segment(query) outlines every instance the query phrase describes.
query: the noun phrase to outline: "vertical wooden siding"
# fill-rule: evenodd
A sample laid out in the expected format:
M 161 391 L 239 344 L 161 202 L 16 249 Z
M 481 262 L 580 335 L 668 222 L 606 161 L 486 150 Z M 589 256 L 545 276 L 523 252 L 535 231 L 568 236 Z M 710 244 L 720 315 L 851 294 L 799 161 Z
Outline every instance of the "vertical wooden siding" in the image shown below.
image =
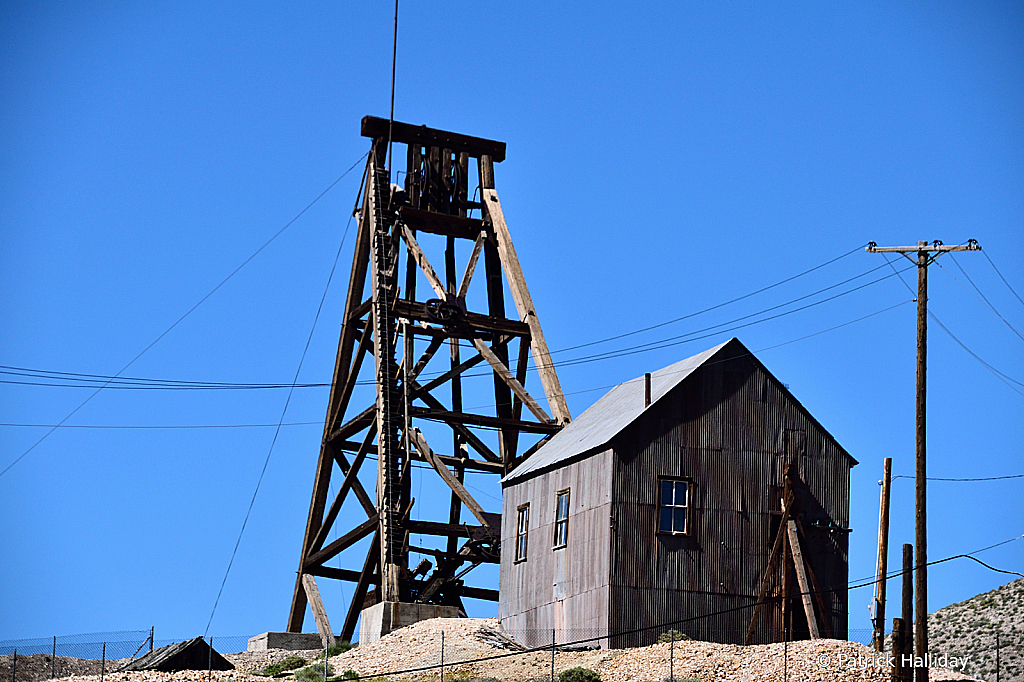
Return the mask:
M 562 642 L 608 630 L 608 601 L 611 492 L 613 452 L 606 450 L 560 468 L 504 487 L 503 495 L 499 618 L 505 629 L 528 645 L 550 643 L 550 629 L 556 629 L 556 640 Z M 567 546 L 553 551 L 556 492 L 569 488 L 570 508 Z M 517 508 L 528 502 L 530 506 L 527 557 L 526 562 L 514 563 Z
M 825 595 L 834 637 L 847 636 L 847 534 L 837 529 L 848 528 L 850 458 L 763 367 L 748 355 L 729 361 L 713 360 L 697 371 L 614 440 L 613 524 L 610 604 L 613 630 L 629 630 L 680 619 L 701 618 L 676 625 L 676 629 L 704 640 L 741 643 L 752 613 L 748 608 L 706 617 L 755 601 L 771 547 L 769 510 L 780 508 L 769 493 L 781 494 L 785 464 L 792 460 L 806 489 L 803 523 L 808 535 L 805 552 L 823 590 L 837 589 Z M 695 480 L 691 537 L 657 535 L 657 481 L 659 476 L 687 476 Z M 776 609 L 767 609 L 755 641 L 779 640 L 781 634 Z M 613 640 L 612 645 L 639 645 L 655 641 L 660 631 L 653 629 Z

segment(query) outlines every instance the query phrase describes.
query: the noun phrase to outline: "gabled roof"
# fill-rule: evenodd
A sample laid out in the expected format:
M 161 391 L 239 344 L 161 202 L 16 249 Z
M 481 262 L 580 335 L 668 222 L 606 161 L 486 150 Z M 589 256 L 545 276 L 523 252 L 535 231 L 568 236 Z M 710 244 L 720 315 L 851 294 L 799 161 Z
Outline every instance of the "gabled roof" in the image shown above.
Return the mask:
M 550 468 L 576 456 L 604 445 L 634 421 L 645 411 L 644 400 L 645 385 L 644 376 L 621 383 L 613 388 L 577 418 L 557 433 L 533 455 L 511 473 L 502 479 L 502 484 L 525 477 L 531 473 Z M 652 405 L 667 394 L 732 340 L 652 373 L 651 384 L 651 401 Z
M 555 467 L 562 463 L 607 445 L 617 435 L 636 420 L 647 409 L 644 405 L 645 380 L 644 376 L 621 383 L 613 388 L 576 419 L 568 424 L 522 464 L 501 480 L 503 485 Z M 727 346 L 737 347 L 761 365 L 736 337 L 693 356 L 651 373 L 651 402 L 652 406 L 680 384 L 689 376 Z M 804 410 L 805 414 L 816 424 L 817 420 Z M 846 453 L 854 465 L 856 460 Z M 790 394 L 790 398 L 799 405 L 798 401 Z M 829 433 L 822 427 L 824 434 Z

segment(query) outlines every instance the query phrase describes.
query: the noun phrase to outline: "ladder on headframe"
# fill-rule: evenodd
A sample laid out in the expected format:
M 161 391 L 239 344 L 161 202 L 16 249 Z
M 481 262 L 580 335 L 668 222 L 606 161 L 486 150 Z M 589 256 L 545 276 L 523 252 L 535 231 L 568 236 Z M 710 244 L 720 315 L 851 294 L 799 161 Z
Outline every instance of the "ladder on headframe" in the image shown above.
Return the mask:
M 287 630 L 300 632 L 308 603 L 323 637 L 333 639 L 314 577 L 348 580 L 356 585 L 340 637 L 350 641 L 362 609 L 379 602 L 416 602 L 462 606 L 463 596 L 497 600 L 496 590 L 469 587 L 461 579 L 466 564 L 499 563 L 501 515 L 485 512 L 462 483 L 466 469 L 506 475 L 571 419 L 494 186 L 493 164 L 505 158 L 505 143 L 365 116 L 361 134 L 372 139 L 355 250 L 323 436 Z M 428 463 L 452 491 L 447 521 L 414 520 L 410 468 L 413 461 Z M 487 414 L 464 411 L 462 375 L 479 364 L 491 367 L 495 405 Z M 373 354 L 376 402 L 360 410 L 348 409 L 367 352 Z M 360 571 L 329 567 L 327 562 L 365 538 L 372 538 Z M 430 446 L 415 420 L 444 423 L 452 431 L 449 454 Z M 353 495 L 366 518 L 327 543 L 348 496 Z M 407 145 L 404 191 L 390 184 L 389 143 Z M 466 301 L 481 255 L 487 312 L 471 312 Z M 377 457 L 376 497 L 371 498 L 357 476 L 368 455 Z M 531 358 L 546 398 L 547 410 L 524 388 Z M 409 546 L 411 533 L 447 538 L 444 550 Z M 444 248 L 442 276 L 427 257 L 428 240 Z M 480 201 L 469 198 L 470 158 L 477 161 Z M 472 241 L 472 250 L 461 271 L 456 266 L 457 240 Z M 328 507 L 328 488 L 336 465 L 344 479 Z M 425 561 L 410 571 L 409 551 L 434 556 L 436 567 Z M 517 320 L 505 316 L 505 283 L 515 303 Z M 417 296 L 417 280 L 423 277 L 431 288 L 422 301 Z M 542 436 L 532 447 L 522 447 L 521 433 Z M 461 523 L 463 507 L 475 517 L 476 524 Z M 480 428 L 496 431 L 496 443 L 477 432 Z M 447 363 L 435 355 L 447 344 Z M 514 373 L 508 360 L 513 351 L 517 360 Z M 476 352 L 463 359 L 466 346 Z M 469 217 L 478 208 L 482 217 Z

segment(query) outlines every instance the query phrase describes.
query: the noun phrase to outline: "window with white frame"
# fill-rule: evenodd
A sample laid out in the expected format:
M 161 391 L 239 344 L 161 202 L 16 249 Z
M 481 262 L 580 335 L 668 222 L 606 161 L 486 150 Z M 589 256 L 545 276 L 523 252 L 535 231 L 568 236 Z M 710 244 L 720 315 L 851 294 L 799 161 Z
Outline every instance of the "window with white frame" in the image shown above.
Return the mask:
M 659 513 L 659 519 L 658 532 L 672 534 L 690 534 L 690 522 L 691 492 L 692 484 L 689 480 L 662 478 L 660 482 Z
M 517 511 L 517 520 L 515 546 L 515 562 L 521 562 L 526 561 L 527 557 L 528 524 L 529 522 L 529 505 L 528 503 L 519 507 Z
M 568 531 L 570 491 L 567 489 L 556 493 L 554 533 L 554 542 L 553 549 L 558 549 L 563 548 L 567 545 Z

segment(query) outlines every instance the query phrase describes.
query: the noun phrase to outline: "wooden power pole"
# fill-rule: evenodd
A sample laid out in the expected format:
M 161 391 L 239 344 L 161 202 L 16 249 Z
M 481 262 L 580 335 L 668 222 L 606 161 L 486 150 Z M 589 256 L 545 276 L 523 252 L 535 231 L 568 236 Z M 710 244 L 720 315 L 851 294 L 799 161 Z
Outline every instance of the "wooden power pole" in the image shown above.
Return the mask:
M 973 251 L 981 249 L 976 240 L 971 239 L 965 245 L 945 245 L 936 240 L 930 245 L 925 241 L 919 241 L 917 246 L 895 247 L 878 247 L 875 242 L 870 242 L 865 251 L 872 253 L 901 253 L 918 266 L 917 324 L 916 417 L 915 518 L 916 577 L 914 649 L 917 656 L 924 657 L 927 652 L 927 566 L 926 527 L 926 369 L 927 347 L 927 267 L 942 253 L 954 251 Z M 923 666 L 917 669 L 916 682 L 928 682 L 928 668 Z M 916 259 L 909 256 L 916 253 Z
M 885 624 L 885 615 L 887 572 L 887 553 L 888 547 L 891 471 L 892 458 L 884 458 L 884 474 L 881 484 L 881 494 L 879 518 L 879 533 L 874 606 L 874 633 L 873 637 L 876 650 L 880 652 L 884 652 Z
M 505 143 L 367 116 L 362 121 L 361 134 L 372 140 L 365 175 L 365 188 L 335 368 L 287 630 L 300 633 L 308 603 L 323 637 L 330 638 L 329 625 L 314 578 L 342 579 L 356 583 L 340 637 L 350 641 L 363 609 L 376 608 L 370 618 L 378 635 L 417 619 L 464 612 L 463 597 L 497 600 L 497 590 L 466 586 L 461 577 L 478 564 L 499 562 L 500 514 L 485 512 L 463 483 L 466 470 L 505 476 L 542 443 L 571 419 L 495 189 L 494 164 L 505 159 Z M 452 494 L 442 518 L 424 519 L 426 513 L 441 511 L 440 505 L 415 505 L 411 483 L 413 464 L 433 470 Z M 490 368 L 494 405 L 467 411 L 463 405 L 463 377 L 477 365 Z M 358 542 L 369 540 L 361 571 L 329 566 L 327 562 Z M 387 157 L 392 143 L 406 146 L 404 188 L 390 183 L 397 164 Z M 377 458 L 376 496 L 365 490 L 358 474 L 366 458 Z M 548 406 L 546 410 L 526 389 L 527 369 L 532 363 Z M 412 534 L 438 537 L 441 548 L 410 545 Z M 343 478 L 332 502 L 327 492 L 336 466 Z M 516 314 L 506 315 L 506 289 L 514 301 Z M 428 556 L 416 566 L 409 567 L 410 552 Z M 373 384 L 375 399 L 359 389 L 357 384 Z M 456 245 L 467 255 L 457 270 Z M 329 542 L 333 528 L 343 525 L 337 538 Z M 364 403 L 350 410 L 353 395 Z M 522 442 L 532 434 L 537 443 Z

